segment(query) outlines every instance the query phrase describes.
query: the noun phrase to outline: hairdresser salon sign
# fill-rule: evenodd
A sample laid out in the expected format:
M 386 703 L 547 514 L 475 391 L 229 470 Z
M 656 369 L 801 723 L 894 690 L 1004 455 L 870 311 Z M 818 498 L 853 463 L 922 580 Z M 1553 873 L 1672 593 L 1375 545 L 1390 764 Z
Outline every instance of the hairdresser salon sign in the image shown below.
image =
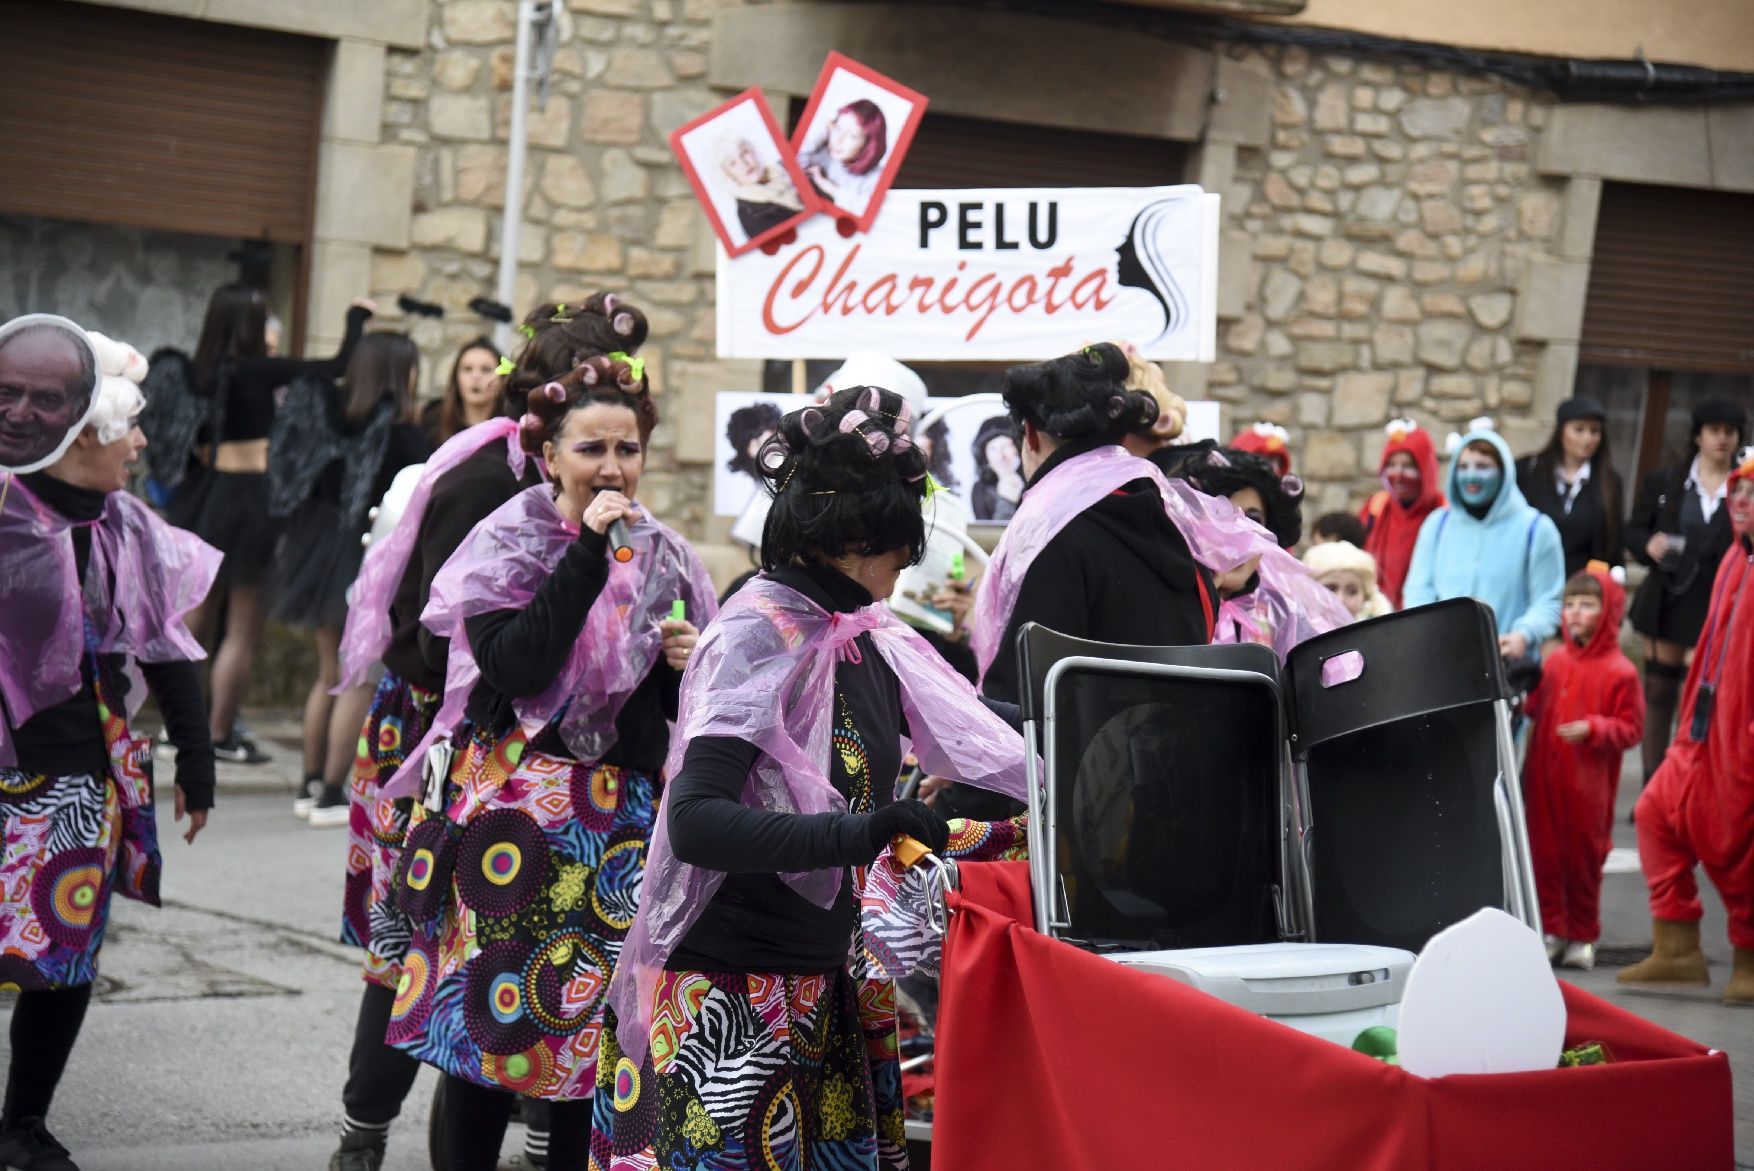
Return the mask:
M 1056 356 L 1097 340 L 1130 340 L 1153 360 L 1209 361 L 1214 359 L 1218 199 L 1193 186 L 1151 188 L 892 190 L 869 232 L 846 235 L 833 217 L 816 216 L 798 226 L 796 239 L 771 252 L 751 251 L 733 259 L 720 255 L 717 272 L 717 350 L 726 358 L 832 358 L 872 349 L 902 360 L 1033 360 Z

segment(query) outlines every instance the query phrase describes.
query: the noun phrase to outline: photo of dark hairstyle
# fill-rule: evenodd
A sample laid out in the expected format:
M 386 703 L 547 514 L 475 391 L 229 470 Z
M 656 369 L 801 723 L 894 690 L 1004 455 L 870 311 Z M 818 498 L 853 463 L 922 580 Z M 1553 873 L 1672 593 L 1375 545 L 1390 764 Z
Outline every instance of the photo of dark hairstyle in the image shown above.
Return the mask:
M 242 284 L 234 283 L 219 287 L 211 296 L 193 358 L 195 388 L 202 394 L 211 394 L 215 391 L 222 366 L 238 359 L 264 356 L 267 352 L 266 343 L 267 306 L 265 297 L 260 291 Z
M 958 480 L 953 471 L 953 455 L 949 443 L 950 438 L 948 424 L 945 419 L 939 418 L 923 431 L 920 437 L 923 447 L 928 453 L 927 457 L 930 474 L 940 487 L 953 492 L 958 486 Z
M 354 348 L 343 378 L 345 397 L 344 415 L 348 423 L 356 427 L 365 424 L 381 401 L 388 400 L 395 405 L 394 421 L 412 422 L 415 414 L 414 374 L 419 364 L 419 349 L 405 333 L 383 331 L 365 334 Z
M 1160 304 L 1164 318 L 1163 328 L 1155 340 L 1159 340 L 1178 330 L 1189 317 L 1190 311 L 1186 296 L 1176 280 L 1157 242 L 1160 232 L 1177 230 L 1178 217 L 1174 214 L 1182 200 L 1153 201 L 1137 214 L 1123 243 L 1116 249 L 1118 282 L 1122 285 L 1142 289 Z
M 644 313 L 612 293 L 597 293 L 581 303 L 546 303 L 531 311 L 520 330 L 528 339 L 518 354 L 513 369 L 502 381 L 502 413 L 513 418 L 524 415 L 529 392 L 578 368 L 589 359 L 617 352 L 634 356 L 646 340 L 648 327 Z
M 835 117 L 850 115 L 858 122 L 865 137 L 865 144 L 859 153 L 845 164 L 847 170 L 854 175 L 866 175 L 880 165 L 888 150 L 887 123 L 881 108 L 870 99 L 858 99 L 840 108 Z
M 493 361 L 497 363 L 500 355 L 496 345 L 487 336 L 473 338 L 459 349 L 453 361 L 443 398 L 440 402 L 437 427 L 439 435 L 447 438 L 460 432 L 465 426 L 465 414 L 460 385 L 460 369 L 465 356 L 473 352 L 485 351 L 493 356 Z
M 626 361 L 599 355 L 589 357 L 574 369 L 529 391 L 520 431 L 521 446 L 528 453 L 541 454 L 546 443 L 551 442 L 562 429 L 569 413 L 600 403 L 628 408 L 635 414 L 642 443 L 647 442 L 659 419 L 647 379 Z
M 1290 548 L 1300 541 L 1302 528 L 1301 511 L 1302 483 L 1296 476 L 1282 476 L 1271 462 L 1262 457 L 1231 448 L 1218 448 L 1203 459 L 1191 459 L 1181 465 L 1177 474 L 1205 495 L 1228 497 L 1247 488 L 1255 488 L 1263 501 L 1265 513 L 1262 523 L 1273 535 L 1281 548 Z
M 776 404 L 765 402 L 751 404 L 733 411 L 727 421 L 726 436 L 734 454 L 726 463 L 726 469 L 760 479 L 761 474 L 755 458 L 761 446 L 778 428 L 782 413 Z
M 1124 387 L 1130 369 L 1126 355 L 1112 343 L 1099 343 L 1072 354 L 1042 362 L 1010 367 L 1004 375 L 1003 399 L 1013 420 L 1020 426 L 1027 421 L 1048 435 L 1065 440 L 1091 440 L 1107 444 L 1118 443 L 1127 433 L 1156 419 L 1159 408 L 1153 396 Z
M 759 453 L 758 465 L 774 500 L 764 526 L 761 555 L 763 568 L 770 571 L 798 560 L 855 553 L 869 556 L 906 548 L 911 565 L 923 554 L 926 540 L 923 506 L 927 485 L 926 461 L 910 437 L 912 411 L 904 397 L 878 387 L 860 386 L 835 391 L 824 404 L 785 414 L 775 435 Z

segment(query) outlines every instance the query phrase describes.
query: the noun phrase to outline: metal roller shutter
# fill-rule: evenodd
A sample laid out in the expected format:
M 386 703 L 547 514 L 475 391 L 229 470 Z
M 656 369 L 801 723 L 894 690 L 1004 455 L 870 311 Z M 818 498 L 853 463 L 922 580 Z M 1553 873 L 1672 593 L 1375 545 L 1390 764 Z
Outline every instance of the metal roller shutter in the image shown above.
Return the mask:
M 0 0 L 0 212 L 191 233 L 304 243 L 310 236 L 327 43 L 321 40 L 106 7 L 38 0 Z
M 1603 190 L 1582 331 L 1580 359 L 1585 363 L 1658 369 L 1729 372 L 1754 371 L 1754 196 L 1681 188 L 1608 183 Z

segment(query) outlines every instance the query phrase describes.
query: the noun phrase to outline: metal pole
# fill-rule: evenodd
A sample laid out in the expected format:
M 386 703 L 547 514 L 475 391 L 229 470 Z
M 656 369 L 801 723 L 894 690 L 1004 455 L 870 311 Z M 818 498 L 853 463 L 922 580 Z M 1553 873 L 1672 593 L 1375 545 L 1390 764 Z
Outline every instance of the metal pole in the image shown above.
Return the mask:
M 496 300 L 514 309 L 514 319 L 519 316 L 515 300 L 515 289 L 523 212 L 522 201 L 527 150 L 527 118 L 530 50 L 537 0 L 518 0 L 512 102 L 509 126 L 508 158 L 496 292 Z M 512 324 L 502 323 L 495 327 L 495 340 L 502 353 L 511 353 L 516 335 Z

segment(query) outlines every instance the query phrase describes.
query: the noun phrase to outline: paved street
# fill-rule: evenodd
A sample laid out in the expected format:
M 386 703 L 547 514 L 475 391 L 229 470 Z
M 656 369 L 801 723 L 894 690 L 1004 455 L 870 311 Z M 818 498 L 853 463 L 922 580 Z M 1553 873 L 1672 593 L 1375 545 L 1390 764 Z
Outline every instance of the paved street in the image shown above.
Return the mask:
M 309 829 L 290 815 L 297 752 L 277 745 L 274 765 L 256 769 L 221 766 L 221 808 L 196 846 L 184 845 L 165 811 L 160 824 L 165 847 L 164 909 L 155 912 L 120 899 L 103 965 L 104 981 L 52 1115 L 53 1127 L 87 1171 L 302 1171 L 325 1166 L 333 1141 L 359 987 L 356 955 L 332 941 L 338 920 L 345 831 Z M 1710 898 L 1704 937 L 1718 988 L 1693 994 L 1631 994 L 1616 987 L 1611 966 L 1577 977 L 1577 983 L 1665 1026 L 1729 1052 L 1736 1072 L 1739 1165 L 1754 1167 L 1754 1010 L 1728 1010 L 1716 1002 L 1730 965 L 1722 911 Z M 1649 936 L 1639 875 L 1610 872 L 1604 896 L 1606 947 L 1644 945 Z M 423 1075 L 391 1139 L 389 1170 L 426 1169 L 425 1130 L 433 1078 Z M 1633 844 L 1623 816 L 1619 844 Z

